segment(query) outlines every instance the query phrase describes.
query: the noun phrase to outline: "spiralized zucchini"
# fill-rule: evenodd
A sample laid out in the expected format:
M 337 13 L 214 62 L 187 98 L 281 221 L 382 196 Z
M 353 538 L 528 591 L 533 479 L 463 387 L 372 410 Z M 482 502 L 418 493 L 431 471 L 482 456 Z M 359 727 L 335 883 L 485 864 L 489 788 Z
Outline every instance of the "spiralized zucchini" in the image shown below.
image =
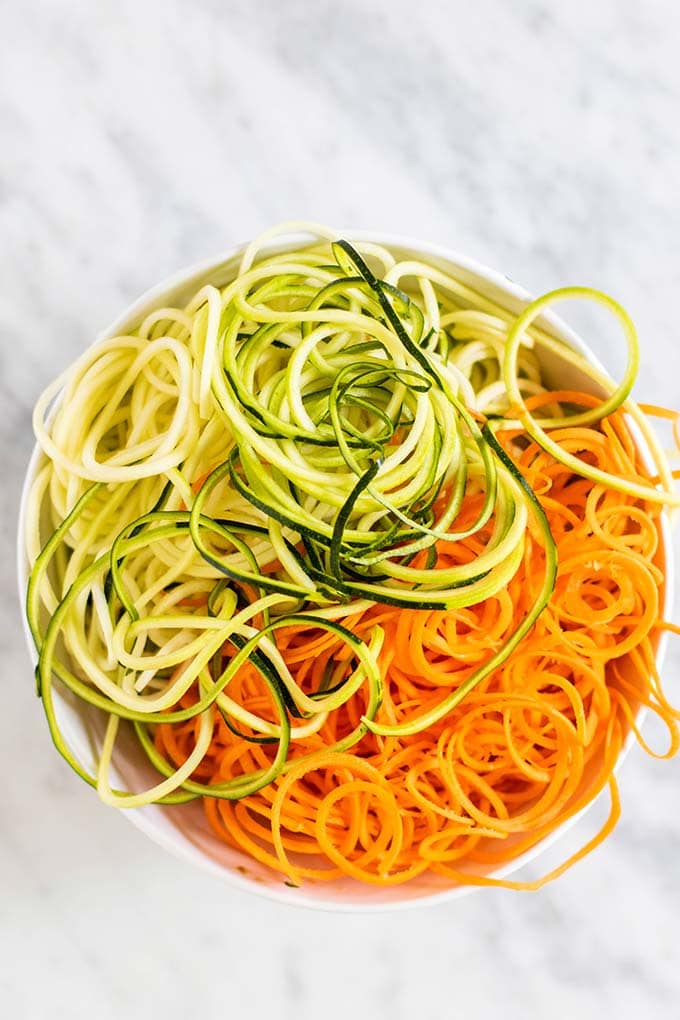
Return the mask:
M 555 546 L 539 502 L 494 437 L 498 429 L 520 425 L 558 459 L 568 456 L 548 436 L 558 424 L 592 422 L 625 402 L 650 444 L 661 482 L 647 487 L 606 476 L 611 487 L 677 506 L 665 460 L 629 395 L 637 364 L 635 330 L 620 306 L 596 292 L 555 291 L 529 306 L 519 319 L 432 264 L 400 260 L 383 245 L 335 240 L 331 230 L 303 225 L 311 240 L 292 251 L 266 255 L 273 231 L 247 246 L 234 279 L 225 286 L 204 285 L 183 308 L 160 307 L 130 332 L 95 344 L 46 390 L 36 406 L 34 428 L 44 454 L 27 503 L 26 538 L 31 571 L 26 611 L 39 655 L 37 683 L 55 745 L 68 762 L 110 804 L 123 807 L 180 802 L 202 795 L 238 799 L 265 786 L 290 767 L 290 745 L 322 727 L 325 718 L 365 687 L 366 714 L 334 750 L 346 751 L 369 729 L 384 735 L 404 730 L 375 721 L 382 697 L 377 657 L 384 637 L 378 624 L 365 642 L 342 623 L 367 602 L 436 610 L 475 604 L 506 588 L 521 562 L 529 530 L 540 536 L 545 560 L 543 585 L 535 606 L 501 648 L 455 692 L 425 713 L 411 731 L 442 717 L 509 654 L 534 623 L 551 594 L 556 572 Z M 596 297 L 621 319 L 629 346 L 629 369 L 618 387 L 533 321 L 549 302 L 571 296 Z M 311 694 L 298 688 L 276 645 L 277 630 L 294 622 L 329 631 L 347 645 L 346 668 Z M 543 390 L 537 343 L 585 371 L 610 395 L 599 408 L 572 414 L 556 403 L 550 417 L 534 418 L 524 399 Z M 278 744 L 268 768 L 210 787 L 192 778 L 211 737 L 216 712 L 244 739 Z M 97 769 L 89 773 L 61 735 L 52 696 L 55 681 L 108 719 Z M 146 792 L 113 790 L 108 776 L 121 720 L 131 727 L 160 781 Z M 190 760 L 174 769 L 153 745 L 154 723 L 196 719 L 196 746 Z M 257 716 L 229 696 L 230 681 L 246 661 L 256 669 L 269 693 L 277 721 Z M 479 553 L 469 561 L 438 570 L 434 545 L 472 536 L 479 537 Z M 463 502 L 469 495 L 482 494 L 478 518 L 463 530 L 456 525 Z

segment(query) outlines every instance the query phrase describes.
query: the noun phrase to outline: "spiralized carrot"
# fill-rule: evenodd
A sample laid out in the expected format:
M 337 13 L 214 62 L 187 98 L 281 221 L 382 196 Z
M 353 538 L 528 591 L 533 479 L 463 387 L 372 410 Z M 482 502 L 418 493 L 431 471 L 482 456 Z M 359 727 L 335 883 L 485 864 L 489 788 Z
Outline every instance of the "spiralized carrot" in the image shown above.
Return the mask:
M 621 808 L 613 769 L 630 730 L 649 753 L 666 758 L 680 748 L 679 713 L 664 696 L 653 658 L 659 629 L 680 630 L 658 618 L 663 581 L 658 506 L 576 474 L 517 429 L 498 436 L 544 507 L 558 551 L 558 581 L 548 606 L 516 650 L 439 722 L 409 736 L 365 734 L 347 753 L 328 750 L 361 723 L 366 706 L 363 688 L 316 727 L 292 740 L 288 762 L 275 782 L 242 800 L 204 798 L 207 821 L 218 838 L 284 875 L 290 883 L 331 880 L 343 875 L 382 886 L 406 882 L 426 870 L 460 883 L 532 890 L 557 877 L 602 842 L 615 825 Z M 540 587 L 543 551 L 539 539 L 528 540 L 520 568 L 507 586 L 472 607 L 420 611 L 370 603 L 355 612 L 350 605 L 343 625 L 364 639 L 378 623 L 386 635 L 378 657 L 385 690 L 377 721 L 388 724 L 409 723 L 461 685 L 504 642 L 531 607 Z M 517 882 L 485 874 L 508 865 L 608 788 L 612 807 L 600 832 L 560 866 L 535 882 Z M 311 626 L 279 629 L 275 642 L 297 685 L 306 693 L 335 687 L 355 666 L 351 649 L 334 634 Z M 617 411 L 598 425 L 550 430 L 553 441 L 585 464 L 637 483 L 650 484 L 623 414 Z M 270 765 L 276 748 L 254 733 L 237 735 L 217 712 L 212 742 L 194 778 L 216 784 Z M 228 696 L 261 719 L 277 720 L 270 693 L 254 667 L 246 663 L 231 682 Z M 155 728 L 155 746 L 176 768 L 186 761 L 197 741 L 198 720 L 162 724 Z M 437 568 L 470 561 L 486 541 L 483 531 L 459 541 L 437 543 Z M 669 748 L 654 751 L 641 736 L 635 718 L 644 704 L 668 727 Z M 586 408 L 596 406 L 596 397 L 563 391 L 527 397 L 527 409 L 570 402 Z M 455 526 L 461 530 L 479 515 L 482 496 L 470 492 Z M 225 646 L 221 655 L 227 660 L 235 650 Z M 194 688 L 182 703 L 198 699 Z

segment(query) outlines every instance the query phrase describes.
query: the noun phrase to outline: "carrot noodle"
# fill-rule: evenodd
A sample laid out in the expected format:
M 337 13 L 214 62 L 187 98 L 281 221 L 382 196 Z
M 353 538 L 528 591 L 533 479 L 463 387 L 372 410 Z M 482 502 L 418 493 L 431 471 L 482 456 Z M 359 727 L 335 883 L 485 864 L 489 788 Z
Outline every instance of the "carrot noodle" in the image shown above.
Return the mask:
M 441 721 L 409 736 L 365 735 L 348 753 L 327 750 L 360 724 L 365 707 L 363 690 L 327 717 L 317 730 L 292 741 L 288 764 L 274 783 L 239 801 L 205 797 L 206 820 L 218 838 L 284 875 L 290 883 L 334 880 L 341 875 L 382 886 L 406 882 L 426 870 L 463 884 L 533 890 L 554 879 L 599 845 L 614 828 L 621 809 L 613 770 L 629 730 L 649 754 L 667 758 L 680 748 L 680 713 L 665 699 L 654 663 L 654 640 L 660 629 L 680 633 L 680 627 L 659 619 L 660 568 L 659 507 L 577 475 L 517 430 L 507 430 L 501 441 L 542 502 L 559 552 L 558 581 L 546 611 L 513 653 Z M 406 723 L 460 684 L 505 640 L 536 595 L 541 573 L 542 545 L 532 536 L 519 569 L 506 588 L 472 606 L 427 611 L 374 604 L 346 616 L 343 624 L 362 638 L 378 624 L 386 634 L 378 659 L 385 689 L 378 722 Z M 483 874 L 506 866 L 580 811 L 603 789 L 609 789 L 611 809 L 602 829 L 569 859 L 535 882 L 520 882 Z M 585 463 L 645 485 L 648 480 L 622 412 L 616 412 L 594 427 L 568 427 L 551 431 L 552 440 Z M 306 626 L 279 630 L 276 644 L 301 690 L 319 690 L 325 676 L 337 684 L 352 666 L 352 651 L 333 634 Z M 215 785 L 268 766 L 274 745 L 251 743 L 239 737 L 217 716 L 211 745 L 195 777 Z M 199 725 L 194 719 L 182 724 L 162 723 L 155 728 L 155 747 L 177 768 L 194 749 Z M 229 695 L 254 716 L 274 720 L 270 696 L 249 663 L 234 676 Z M 655 752 L 642 736 L 635 718 L 640 704 L 655 713 L 668 729 L 669 747 Z M 470 560 L 485 539 L 477 533 L 456 543 L 437 543 L 437 567 Z M 594 407 L 594 397 L 555 391 L 527 398 L 530 409 L 562 402 Z M 467 496 L 458 526 L 479 514 L 480 495 Z
M 680 412 L 655 405 L 641 403 L 637 405 L 641 411 L 648 416 L 664 419 L 671 421 L 673 426 L 673 433 L 676 449 L 680 448 Z

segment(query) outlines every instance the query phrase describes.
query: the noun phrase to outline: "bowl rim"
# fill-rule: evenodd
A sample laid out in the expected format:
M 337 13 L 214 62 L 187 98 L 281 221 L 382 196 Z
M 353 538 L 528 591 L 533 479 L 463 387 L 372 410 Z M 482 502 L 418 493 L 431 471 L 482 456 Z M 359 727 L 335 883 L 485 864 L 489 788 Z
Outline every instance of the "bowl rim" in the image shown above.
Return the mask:
M 473 885 L 453 885 L 449 888 L 399 899 L 400 886 L 391 887 L 394 899 L 378 902 L 344 901 L 306 894 L 305 889 L 272 888 L 219 864 L 198 847 L 189 848 L 158 829 L 142 808 L 121 810 L 127 819 L 157 845 L 177 858 L 215 876 L 229 886 L 285 905 L 336 913 L 381 913 L 441 904 L 468 895 L 484 887 Z M 411 252 L 414 256 L 433 257 L 471 274 L 501 291 L 512 300 L 527 303 L 534 299 L 532 293 L 501 272 L 453 248 L 401 234 L 379 231 L 346 229 L 336 231 L 337 237 Z M 167 293 L 184 286 L 234 260 L 246 250 L 249 241 L 236 244 L 215 255 L 184 266 L 148 288 L 119 313 L 109 326 L 98 332 L 88 347 L 114 336 L 131 323 L 137 321 L 154 304 L 158 307 Z M 25 522 L 28 497 L 37 469 L 44 454 L 36 441 L 27 465 L 18 510 L 17 543 L 17 578 L 23 630 L 33 665 L 37 665 L 37 654 L 25 613 L 26 590 L 29 572 L 25 548 Z M 605 791 L 601 791 L 593 799 L 527 851 L 488 874 L 493 879 L 507 878 L 543 854 L 581 820 L 602 797 Z M 664 573 L 663 613 L 668 616 L 674 603 L 675 579 L 668 513 L 664 508 L 660 517 L 660 532 L 663 545 Z M 537 320 L 547 325 L 601 371 L 606 371 L 588 344 L 559 316 L 550 309 Z M 261 251 L 268 255 L 293 249 L 315 236 L 303 230 L 293 229 L 274 234 L 265 242 Z M 632 728 L 627 735 L 613 770 L 617 774 L 636 738 Z M 657 670 L 661 671 L 669 637 L 663 630 L 658 639 L 655 659 Z M 646 444 L 632 421 L 630 427 L 643 458 L 646 454 Z M 648 713 L 642 704 L 634 717 L 639 727 Z M 77 752 L 80 741 L 70 734 Z

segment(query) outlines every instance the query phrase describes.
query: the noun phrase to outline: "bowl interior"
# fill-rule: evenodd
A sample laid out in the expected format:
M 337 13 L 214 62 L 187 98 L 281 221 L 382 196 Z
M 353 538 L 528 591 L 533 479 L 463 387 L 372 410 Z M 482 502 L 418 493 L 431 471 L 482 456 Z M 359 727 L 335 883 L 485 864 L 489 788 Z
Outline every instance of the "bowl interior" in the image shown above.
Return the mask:
M 200 802 L 174 807 L 150 806 L 124 812 L 128 818 L 158 844 L 180 857 L 239 886 L 287 903 L 337 910 L 388 909 L 434 899 L 453 898 L 470 892 L 474 887 L 453 885 L 442 877 L 425 874 L 402 886 L 387 888 L 367 887 L 349 878 L 320 883 L 308 882 L 299 890 L 286 886 L 283 879 L 241 852 L 224 845 L 210 831 Z M 510 312 L 519 312 L 530 295 L 505 277 L 456 254 L 434 246 L 370 234 L 370 240 L 386 244 L 398 258 L 423 257 L 452 273 L 482 296 L 493 298 Z M 241 248 L 224 256 L 184 270 L 146 293 L 97 338 L 101 340 L 136 327 L 149 312 L 160 305 L 184 304 L 202 284 L 209 281 L 219 286 L 231 281 L 237 269 Z M 103 732 L 101 717 L 62 690 L 55 692 L 58 718 L 64 734 L 84 766 L 92 769 Z M 143 789 L 158 780 L 131 734 L 122 732 L 117 744 L 112 771 L 113 784 L 132 789 Z M 547 384 L 556 388 L 575 388 L 597 393 L 590 378 L 536 344 Z M 27 492 L 44 456 L 36 446 L 28 470 L 20 514 L 19 545 L 19 581 L 22 601 L 26 589 L 27 567 L 23 529 Z M 549 312 L 536 321 L 551 335 L 574 346 L 600 368 L 598 361 L 586 345 L 557 317 Z M 577 819 L 576 815 L 527 853 L 492 873 L 497 877 L 509 875 L 546 848 Z M 666 554 L 669 547 L 667 526 L 663 522 L 658 561 L 666 577 L 664 598 L 667 609 L 672 599 L 672 558 Z M 292 234 L 272 242 L 270 252 L 296 247 L 305 239 Z M 631 428 L 643 458 L 650 460 L 643 439 Z M 592 781 L 598 763 L 593 761 L 583 780 L 586 787 Z M 662 638 L 655 650 L 660 667 L 665 644 Z M 349 236 L 357 240 L 369 240 L 369 236 L 349 231 Z M 30 649 L 35 659 L 35 650 L 28 634 Z M 480 867 L 478 873 L 489 873 Z

